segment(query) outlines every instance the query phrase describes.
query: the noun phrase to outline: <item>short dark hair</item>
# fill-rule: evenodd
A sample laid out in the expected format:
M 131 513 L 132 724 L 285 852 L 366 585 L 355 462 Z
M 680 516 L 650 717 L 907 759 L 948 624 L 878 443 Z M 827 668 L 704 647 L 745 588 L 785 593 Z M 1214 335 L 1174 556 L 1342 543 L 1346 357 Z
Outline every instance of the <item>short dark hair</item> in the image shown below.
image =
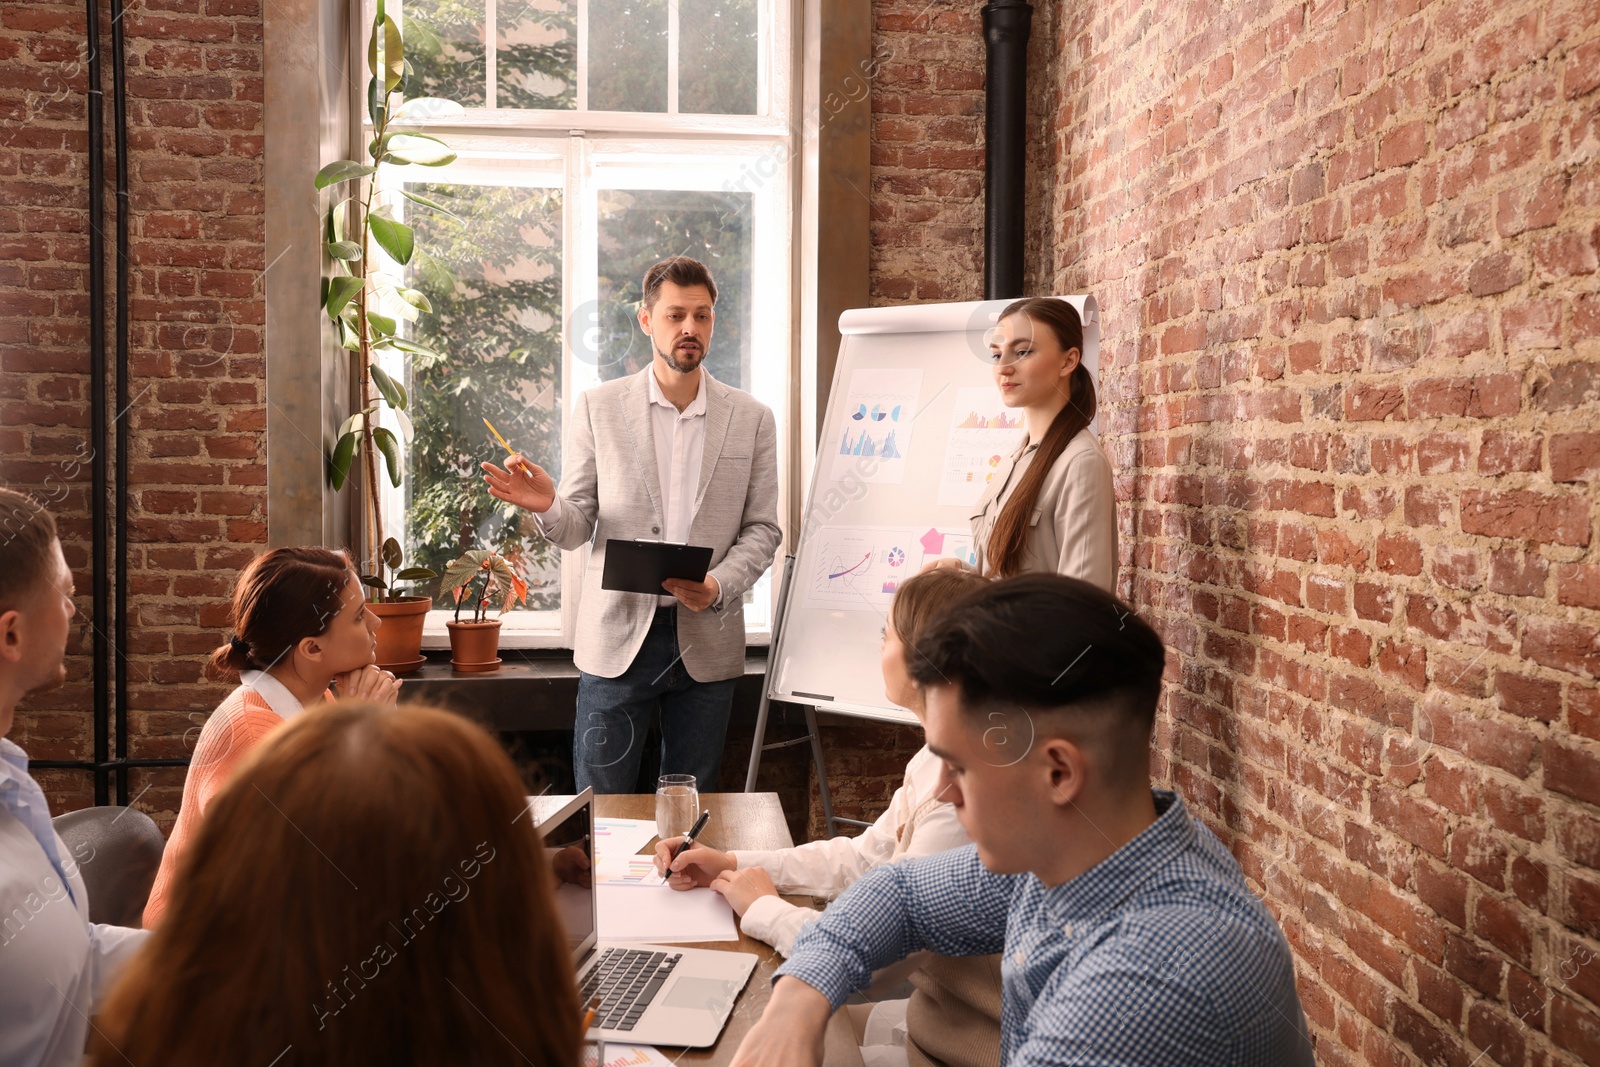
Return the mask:
M 917 644 L 917 655 L 908 657 L 909 674 L 920 685 L 950 684 L 958 687 L 964 706 L 973 711 L 985 711 L 1007 704 L 1031 712 L 1061 712 L 1065 723 L 1091 714 L 1115 724 L 1112 758 L 1117 767 L 1131 767 L 1133 757 L 1148 758 L 1147 748 L 1136 749 L 1134 738 L 1147 747 L 1160 693 L 1166 655 L 1160 637 L 1121 600 L 1089 582 L 1053 574 L 1032 573 L 993 582 L 953 605 L 926 628 Z
M 642 303 L 646 309 L 653 308 L 658 299 L 663 283 L 669 281 L 680 287 L 703 286 L 708 290 L 714 307 L 717 297 L 717 287 L 708 268 L 699 261 L 687 256 L 673 256 L 662 260 L 649 267 L 644 275 Z
M 0 611 L 15 610 L 40 582 L 50 577 L 53 551 L 58 535 L 54 518 L 34 497 L 6 488 L 0 488 Z

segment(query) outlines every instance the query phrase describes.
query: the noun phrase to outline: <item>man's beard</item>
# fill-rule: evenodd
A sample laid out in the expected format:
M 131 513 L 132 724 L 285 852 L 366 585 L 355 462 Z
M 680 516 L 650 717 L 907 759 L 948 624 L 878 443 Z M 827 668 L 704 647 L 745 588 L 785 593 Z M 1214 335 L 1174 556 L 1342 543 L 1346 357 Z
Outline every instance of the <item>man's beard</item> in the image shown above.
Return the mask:
M 691 373 L 704 361 L 705 349 L 697 346 L 687 363 L 676 356 L 676 347 L 670 352 L 664 352 L 658 346 L 656 351 L 672 370 L 679 373 Z

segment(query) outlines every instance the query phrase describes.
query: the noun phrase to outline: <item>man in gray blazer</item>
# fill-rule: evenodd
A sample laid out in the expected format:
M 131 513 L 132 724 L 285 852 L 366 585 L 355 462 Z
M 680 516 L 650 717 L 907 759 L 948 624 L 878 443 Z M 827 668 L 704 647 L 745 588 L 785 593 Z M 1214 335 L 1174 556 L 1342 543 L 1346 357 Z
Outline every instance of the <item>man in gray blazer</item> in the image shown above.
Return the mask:
M 745 648 L 742 596 L 771 565 L 780 541 L 775 425 L 771 411 L 747 393 L 714 380 L 702 366 L 712 335 L 716 286 L 706 266 L 688 257 L 672 257 L 646 271 L 639 323 L 654 345 L 651 365 L 635 375 L 602 384 L 578 396 L 569 420 L 560 489 L 546 471 L 521 456 L 509 457 L 506 468 L 482 464 L 491 494 L 530 510 L 544 536 L 565 550 L 591 544 L 579 602 L 573 658 L 580 671 L 573 770 L 578 790 L 592 785 L 597 793 L 633 792 L 647 729 L 659 708 L 662 739 L 661 773 L 692 773 L 706 791 L 715 787 L 735 684 L 743 672 Z M 601 589 L 606 541 L 611 538 L 667 540 L 712 547 L 712 562 L 704 582 L 667 581 L 660 596 Z

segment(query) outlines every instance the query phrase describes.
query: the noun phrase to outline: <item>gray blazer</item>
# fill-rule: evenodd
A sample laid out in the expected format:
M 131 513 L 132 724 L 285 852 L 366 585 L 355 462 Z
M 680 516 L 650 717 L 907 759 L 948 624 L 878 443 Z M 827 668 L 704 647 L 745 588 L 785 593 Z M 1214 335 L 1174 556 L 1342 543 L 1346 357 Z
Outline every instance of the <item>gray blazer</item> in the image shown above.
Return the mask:
M 601 584 L 607 539 L 659 538 L 664 525 L 647 379 L 649 366 L 637 374 L 602 384 L 579 395 L 569 420 L 558 495 L 563 499 L 559 517 L 544 533 L 557 546 L 570 551 L 592 542 L 578 604 L 573 660 L 581 671 L 604 677 L 618 677 L 632 664 L 649 630 L 658 600 L 654 595 L 603 590 Z M 778 487 L 775 422 L 771 410 L 748 394 L 706 376 L 705 442 L 689 542 L 713 548 L 710 572 L 722 589 L 721 605 L 699 613 L 678 611 L 678 641 L 685 668 L 696 681 L 709 682 L 742 676 L 746 644 L 741 597 L 771 565 L 782 537 L 777 518 Z
M 1111 466 L 1093 435 L 1086 428 L 1070 440 L 1044 479 L 1036 505 L 1030 517 L 1022 572 L 1055 573 L 1088 581 L 1114 594 L 1117 563 L 1117 536 L 1115 498 Z M 988 573 L 987 544 L 1000 513 L 1034 458 L 1036 446 L 1024 442 L 997 472 L 970 517 L 979 573 Z

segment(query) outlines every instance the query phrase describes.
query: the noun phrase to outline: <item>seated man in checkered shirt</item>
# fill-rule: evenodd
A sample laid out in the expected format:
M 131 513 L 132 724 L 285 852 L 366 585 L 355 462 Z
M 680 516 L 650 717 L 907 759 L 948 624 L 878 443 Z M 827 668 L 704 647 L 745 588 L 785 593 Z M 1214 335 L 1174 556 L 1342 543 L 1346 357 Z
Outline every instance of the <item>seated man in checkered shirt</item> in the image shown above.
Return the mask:
M 770 1003 L 734 1058 L 735 1067 L 819 1064 L 826 1020 L 851 992 L 869 985 L 872 972 L 922 948 L 953 956 L 1003 952 L 1002 1062 L 1009 1067 L 1059 1065 L 1309 1067 L 1313 1062 L 1287 941 L 1227 850 L 1171 792 L 1149 788 L 1149 744 L 1165 657 L 1159 637 L 1122 602 L 1087 582 L 1041 573 L 998 581 L 949 609 L 907 654 L 910 673 L 925 689 L 927 745 L 943 762 L 946 794 L 975 845 L 883 867 L 855 882 L 802 936 L 777 976 Z

